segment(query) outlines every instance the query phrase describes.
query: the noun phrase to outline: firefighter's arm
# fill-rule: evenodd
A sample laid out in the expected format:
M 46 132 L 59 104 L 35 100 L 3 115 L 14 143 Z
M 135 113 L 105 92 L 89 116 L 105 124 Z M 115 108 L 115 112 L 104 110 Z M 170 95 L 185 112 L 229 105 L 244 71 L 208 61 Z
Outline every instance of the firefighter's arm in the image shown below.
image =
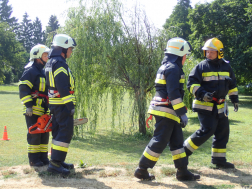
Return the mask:
M 22 102 L 27 108 L 29 108 L 33 106 L 33 102 L 31 94 L 31 91 L 33 87 L 33 84 L 32 77 L 27 73 L 21 77 L 19 83 L 19 95 Z
M 69 78 L 68 74 L 69 74 L 67 70 L 68 70 L 67 66 L 63 65 L 60 63 L 59 63 L 55 65 L 55 68 L 53 73 L 54 75 L 55 85 L 64 103 L 67 107 L 68 110 L 71 111 L 75 108 L 74 107 L 72 96 L 69 91 L 70 90 L 69 85 Z
M 236 79 L 233 71 L 231 67 L 230 68 L 230 75 L 231 81 L 229 83 L 229 89 L 228 94 L 230 99 L 232 103 L 237 103 L 239 102 L 238 95 L 238 91 L 236 83 Z
M 178 67 L 172 67 L 165 71 L 166 82 L 166 86 L 168 95 L 168 97 L 172 105 L 174 110 L 178 116 L 180 116 L 186 114 L 187 112 L 185 105 L 183 102 L 182 96 L 180 90 L 180 85 L 179 81 L 181 76 L 180 77 L 180 72 Z
M 192 94 L 198 99 L 201 100 L 203 100 L 204 96 L 207 92 L 201 85 L 203 79 L 202 78 L 202 72 L 200 68 L 200 67 L 199 63 L 198 65 L 194 67 L 192 71 L 190 72 L 187 83 L 187 88 L 190 92 Z

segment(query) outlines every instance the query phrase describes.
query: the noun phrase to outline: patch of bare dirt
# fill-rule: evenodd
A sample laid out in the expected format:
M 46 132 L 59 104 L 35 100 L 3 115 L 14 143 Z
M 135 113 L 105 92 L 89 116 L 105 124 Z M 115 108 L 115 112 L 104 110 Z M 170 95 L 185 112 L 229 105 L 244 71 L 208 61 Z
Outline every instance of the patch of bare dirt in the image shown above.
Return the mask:
M 63 178 L 59 176 L 51 175 L 46 172 L 47 167 L 37 168 L 32 168 L 28 166 L 24 166 L 4 167 L 0 168 L 0 188 L 7 189 L 23 188 L 27 189 L 34 188 L 44 189 L 51 188 L 61 188 L 94 189 L 148 189 L 158 189 L 177 188 L 181 189 L 188 188 L 196 188 L 198 189 L 203 188 L 207 189 L 218 188 L 243 188 L 245 189 L 252 188 L 252 169 L 231 169 L 227 170 L 221 169 L 215 169 L 207 167 L 189 168 L 193 173 L 197 173 L 201 175 L 201 179 L 197 181 L 185 182 L 180 182 L 175 179 L 175 169 L 171 166 L 164 165 L 166 166 L 156 166 L 151 172 L 155 174 L 157 180 L 151 181 L 140 181 L 133 176 L 135 170 L 131 169 L 127 169 L 123 167 L 99 167 L 77 168 L 73 170 L 68 178 Z

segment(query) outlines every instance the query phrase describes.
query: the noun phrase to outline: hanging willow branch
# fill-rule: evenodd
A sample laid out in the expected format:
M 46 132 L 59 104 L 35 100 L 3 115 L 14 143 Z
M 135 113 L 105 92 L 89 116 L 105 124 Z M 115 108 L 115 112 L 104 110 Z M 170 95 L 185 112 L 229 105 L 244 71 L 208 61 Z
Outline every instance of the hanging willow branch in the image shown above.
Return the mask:
M 132 107 L 127 114 L 132 116 L 132 120 L 138 119 L 138 129 L 140 133 L 146 134 L 145 119 L 148 106 L 148 102 L 151 95 L 146 95 L 153 91 L 156 72 L 163 58 L 163 50 L 169 36 L 167 33 L 162 33 L 149 23 L 146 14 L 136 6 L 133 13 L 129 15 L 124 12 L 122 4 L 116 0 L 93 0 L 87 5 L 80 4 L 78 8 L 69 10 L 68 18 L 64 31 L 74 38 L 77 43 L 77 47 L 70 61 L 70 67 L 75 76 L 76 82 L 77 109 L 79 116 L 86 116 L 91 120 L 89 124 L 89 129 L 95 132 L 99 112 L 105 103 L 104 100 L 104 95 L 111 96 L 112 104 L 112 121 L 111 128 L 114 128 L 114 116 L 125 117 L 120 113 L 123 105 L 124 97 L 128 93 L 129 102 L 132 102 Z

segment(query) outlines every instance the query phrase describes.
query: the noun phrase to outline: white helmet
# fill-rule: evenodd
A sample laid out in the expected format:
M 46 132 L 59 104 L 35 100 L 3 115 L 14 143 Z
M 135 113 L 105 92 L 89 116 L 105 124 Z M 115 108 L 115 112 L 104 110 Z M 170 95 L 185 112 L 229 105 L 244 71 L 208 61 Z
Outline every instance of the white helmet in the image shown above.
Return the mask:
M 192 50 L 192 48 L 189 42 L 181 38 L 177 37 L 175 38 L 171 38 L 173 39 L 168 40 L 167 45 L 165 52 L 166 53 L 173 54 L 181 57 L 187 54 L 190 54 Z
M 43 56 L 41 55 L 46 52 L 47 53 L 49 53 L 50 50 L 47 46 L 40 44 L 36 45 L 30 50 L 30 59 L 28 60 L 33 61 L 35 59 L 39 59 Z
M 75 47 L 76 45 L 76 43 L 74 39 L 69 36 L 65 34 L 59 34 L 55 35 L 53 39 L 52 46 L 57 47 L 55 46 L 61 47 L 65 49 L 69 48 L 70 47 Z

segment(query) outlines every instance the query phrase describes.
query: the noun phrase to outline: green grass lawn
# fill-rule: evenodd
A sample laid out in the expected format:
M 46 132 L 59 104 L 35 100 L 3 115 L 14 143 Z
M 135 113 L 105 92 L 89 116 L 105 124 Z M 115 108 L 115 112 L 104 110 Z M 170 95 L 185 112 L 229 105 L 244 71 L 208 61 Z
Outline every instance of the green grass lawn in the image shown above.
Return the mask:
M 117 124 L 122 120 L 115 120 L 115 126 L 111 127 L 111 109 L 100 113 L 104 118 L 100 119 L 95 134 L 88 133 L 88 124 L 85 125 L 83 138 L 76 138 L 71 142 L 66 161 L 79 165 L 81 159 L 87 166 L 98 165 L 124 166 L 132 168 L 137 166 L 140 157 L 145 147 L 151 138 L 143 137 L 133 132 L 129 132 L 129 128 L 136 128 L 137 126 L 132 127 L 129 121 L 121 125 Z M 27 132 L 25 120 L 22 114 L 22 105 L 19 97 L 17 85 L 0 85 L 0 103 L 1 107 L 0 112 L 0 139 L 3 136 L 4 126 L 7 126 L 8 135 L 9 141 L 4 141 L 0 140 L 0 167 L 20 165 L 28 165 L 26 136 Z M 230 136 L 229 142 L 227 148 L 227 159 L 235 164 L 237 168 L 245 168 L 252 167 L 252 156 L 251 152 L 252 144 L 252 140 L 250 136 L 252 132 L 252 97 L 240 95 L 240 104 L 239 111 L 235 114 L 232 104 L 229 102 Z M 200 147 L 189 159 L 189 167 L 202 166 L 211 166 L 211 139 L 210 139 Z M 199 128 L 199 124 L 196 113 L 188 113 L 189 119 L 189 123 L 184 130 L 184 137 L 185 139 Z M 156 166 L 163 164 L 173 164 L 171 154 L 168 148 L 163 152 Z M 125 115 L 123 121 L 129 119 L 127 116 L 127 108 L 123 110 Z

